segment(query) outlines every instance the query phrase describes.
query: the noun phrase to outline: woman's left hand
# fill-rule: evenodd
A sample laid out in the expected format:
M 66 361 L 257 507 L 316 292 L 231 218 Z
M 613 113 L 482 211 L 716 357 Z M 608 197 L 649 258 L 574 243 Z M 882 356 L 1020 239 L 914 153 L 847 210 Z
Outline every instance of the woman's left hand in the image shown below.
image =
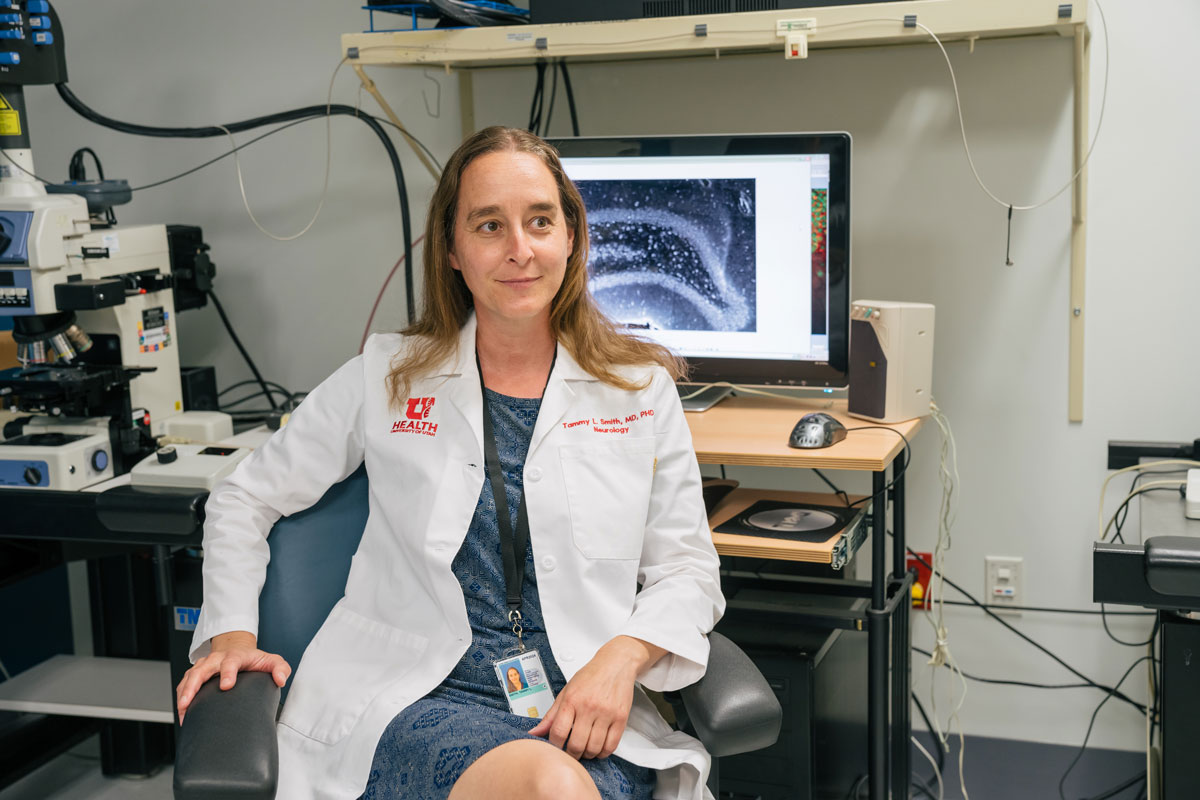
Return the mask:
M 614 752 L 622 736 L 632 705 L 634 685 L 640 672 L 654 663 L 666 653 L 663 649 L 633 637 L 617 636 L 604 645 L 589 662 L 580 669 L 559 694 L 544 718 L 530 731 L 531 735 L 544 737 L 576 758 L 606 758 Z

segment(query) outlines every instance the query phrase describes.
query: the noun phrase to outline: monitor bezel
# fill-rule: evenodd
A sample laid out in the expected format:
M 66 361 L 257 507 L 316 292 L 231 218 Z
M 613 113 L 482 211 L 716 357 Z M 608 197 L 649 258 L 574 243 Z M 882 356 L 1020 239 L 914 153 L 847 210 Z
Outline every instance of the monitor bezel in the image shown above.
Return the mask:
M 845 388 L 848 382 L 848 357 L 851 219 L 850 214 L 850 165 L 851 135 L 846 132 L 791 132 L 785 133 L 608 136 L 592 137 L 560 137 L 548 140 L 564 159 L 624 156 L 787 155 L 826 154 L 830 156 L 827 245 L 828 249 L 829 357 L 828 361 L 808 361 L 742 358 L 706 358 L 688 357 L 688 380 L 697 383 L 726 382 L 739 385 Z

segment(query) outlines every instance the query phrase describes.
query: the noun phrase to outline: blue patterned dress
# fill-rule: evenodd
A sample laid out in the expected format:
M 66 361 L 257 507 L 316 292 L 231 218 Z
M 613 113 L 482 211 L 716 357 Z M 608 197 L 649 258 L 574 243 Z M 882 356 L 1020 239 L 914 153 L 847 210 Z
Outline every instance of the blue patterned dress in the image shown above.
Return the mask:
M 511 714 L 492 665 L 516 644 L 508 620 L 495 500 L 485 479 L 470 528 L 451 566 L 462 585 L 474 640 L 464 656 L 441 685 L 397 715 L 379 740 L 363 800 L 445 800 L 461 774 L 481 755 L 508 741 L 539 738 L 527 734 L 540 721 Z M 493 420 L 511 517 L 514 529 L 523 480 L 523 467 L 541 399 L 513 398 L 485 389 L 486 406 Z M 649 800 L 655 784 L 654 771 L 614 757 L 581 760 L 605 800 Z M 556 698 L 567 682 L 550 649 L 540 607 L 532 547 L 527 547 L 522 609 L 525 645 L 538 651 Z

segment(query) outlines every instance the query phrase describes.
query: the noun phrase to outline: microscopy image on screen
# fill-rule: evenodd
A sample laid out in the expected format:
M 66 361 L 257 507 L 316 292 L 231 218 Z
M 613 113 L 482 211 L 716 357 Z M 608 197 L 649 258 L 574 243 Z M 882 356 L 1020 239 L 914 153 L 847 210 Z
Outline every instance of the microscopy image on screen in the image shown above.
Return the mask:
M 812 324 L 811 329 L 814 334 L 827 334 L 827 315 L 826 311 L 828 278 L 826 273 L 828 262 L 828 189 L 813 189 L 811 203 L 812 225 L 811 229 L 812 243 Z
M 616 322 L 634 329 L 756 332 L 756 183 L 754 179 L 664 179 L 660 180 L 576 180 L 586 206 L 591 248 L 588 283 L 602 310 Z

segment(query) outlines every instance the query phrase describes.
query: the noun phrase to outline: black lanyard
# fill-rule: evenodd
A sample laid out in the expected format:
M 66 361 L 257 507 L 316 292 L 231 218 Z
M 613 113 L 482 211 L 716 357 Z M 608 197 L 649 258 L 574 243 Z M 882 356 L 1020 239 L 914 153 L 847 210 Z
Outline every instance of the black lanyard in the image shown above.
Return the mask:
M 494 427 L 485 393 L 481 367 L 476 353 L 483 404 L 483 417 L 485 462 L 495 503 L 506 587 L 506 595 L 509 617 L 519 641 L 521 637 L 521 618 L 522 592 L 526 561 L 525 556 L 530 533 L 523 481 L 517 513 L 516 529 L 512 528 L 511 520 Z M 557 355 L 556 351 L 545 385 L 547 386 Z M 545 386 L 542 394 L 544 400 Z

